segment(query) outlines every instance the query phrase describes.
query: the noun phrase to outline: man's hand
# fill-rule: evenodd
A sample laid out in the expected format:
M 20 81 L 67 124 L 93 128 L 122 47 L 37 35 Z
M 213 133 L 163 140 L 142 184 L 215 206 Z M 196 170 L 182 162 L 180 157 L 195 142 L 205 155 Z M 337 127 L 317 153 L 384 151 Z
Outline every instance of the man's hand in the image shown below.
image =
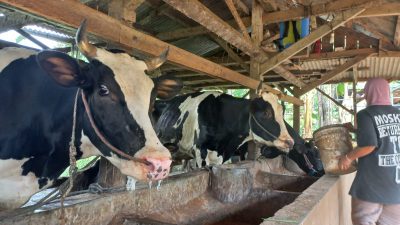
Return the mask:
M 349 132 L 353 132 L 353 134 L 356 130 L 351 122 L 346 123 L 342 124 L 343 126 L 349 130 Z
M 339 165 L 339 169 L 343 171 L 344 171 L 349 169 L 351 165 L 353 160 L 350 159 L 347 155 L 346 153 L 346 155 L 340 156 L 338 164 Z

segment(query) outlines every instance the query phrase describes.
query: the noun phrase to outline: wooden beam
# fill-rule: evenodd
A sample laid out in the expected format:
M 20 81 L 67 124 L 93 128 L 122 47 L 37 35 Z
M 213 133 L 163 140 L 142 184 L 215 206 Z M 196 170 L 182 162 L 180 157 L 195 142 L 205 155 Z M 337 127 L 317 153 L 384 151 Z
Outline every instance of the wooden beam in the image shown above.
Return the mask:
M 249 41 L 251 41 L 251 39 L 249 35 L 246 27 L 240 17 L 240 16 L 237 11 L 233 2 L 233 0 L 225 0 L 225 2 L 234 18 L 242 33 L 245 38 Z
M 371 6 L 373 7 L 368 8 L 356 18 L 373 17 L 393 16 L 397 16 L 400 15 L 400 3 L 385 3 L 387 4 L 382 4 L 377 7 Z
M 338 106 L 340 107 L 352 115 L 354 114 L 354 112 L 346 107 L 344 106 L 336 100 L 329 95 L 325 93 L 325 92 L 318 88 L 316 88 L 316 90 L 329 99 Z
M 301 7 L 299 8 L 290 9 L 285 11 L 273 12 L 266 14 L 265 12 L 263 22 L 270 21 L 273 23 L 275 23 L 283 21 L 300 19 L 309 16 L 307 10 Z M 373 17 L 390 16 L 395 16 L 400 15 L 400 3 L 388 3 L 375 7 L 367 8 L 364 12 L 358 15 L 357 18 Z M 156 36 L 162 40 L 170 40 L 183 38 L 191 36 L 199 35 L 209 33 L 210 31 L 202 26 L 195 26 L 197 27 L 184 28 L 169 32 L 160 33 Z M 241 19 L 246 26 L 250 25 L 251 21 L 250 17 L 242 17 Z M 320 15 L 333 12 L 333 11 L 325 12 L 326 10 L 318 14 L 317 14 L 312 10 L 311 15 Z M 335 11 L 339 11 L 350 8 L 346 6 L 342 8 L 338 8 Z M 227 22 L 232 24 L 236 21 L 232 20 Z M 351 0 L 347 2 L 351 4 Z
M 197 1 L 183 0 L 164 0 L 164 1 L 184 14 L 190 18 L 194 19 L 194 20 L 208 29 L 219 36 L 226 41 L 240 49 L 247 54 L 252 56 L 256 55 L 258 56 L 264 54 L 260 47 L 242 37 L 240 33 L 234 29 L 228 24 L 213 13 L 206 7 Z M 292 74 L 284 68 L 278 68 L 279 72 L 277 73 L 282 73 L 282 76 L 287 77 L 291 80 L 297 80 L 297 78 Z
M 265 24 L 274 23 L 291 20 L 295 20 L 311 16 L 315 16 L 332 13 L 338 12 L 355 8 L 356 7 L 361 7 L 374 1 L 370 0 L 339 0 L 335 1 L 331 1 L 326 3 L 311 5 L 310 7 L 306 6 L 299 7 L 286 10 L 268 13 L 265 13 L 263 17 L 263 23 Z M 378 6 L 373 8 L 379 8 Z
M 400 16 L 397 16 L 396 28 L 395 29 L 394 38 L 393 38 L 395 46 L 400 47 Z
M 355 17 L 366 9 L 357 8 L 355 9 L 351 9 L 340 14 L 335 16 L 335 20 L 328 24 L 323 25 L 311 33 L 306 37 L 298 41 L 280 53 L 271 58 L 267 61 L 261 65 L 261 73 L 264 74 L 266 73 L 291 57 L 313 43 L 317 40 L 329 33 L 349 20 Z
M 364 55 L 359 55 L 352 59 L 347 61 L 347 62 L 331 71 L 324 75 L 321 79 L 316 81 L 309 84 L 305 87 L 300 90 L 297 94 L 300 96 L 317 87 L 320 85 L 325 83 L 332 79 L 336 76 L 347 70 L 352 67 L 357 65 L 357 64 L 365 59 L 370 55 L 366 54 Z
M 242 50 L 245 54 L 251 55 L 259 51 L 257 47 L 256 49 L 251 42 L 246 39 L 242 37 L 241 33 L 236 30 L 231 26 L 230 26 L 224 21 L 205 6 L 198 1 L 186 0 L 162 0 L 177 10 L 205 27 L 209 30 L 221 37 L 229 43 L 233 45 Z
M 31 0 L 0 0 L 0 2 L 24 11 L 46 18 L 46 21 L 51 21 L 71 27 L 78 27 L 83 19 L 87 19 L 88 23 L 87 29 L 91 33 L 117 44 L 127 51 L 131 51 L 135 49 L 153 56 L 159 55 L 164 50 L 169 47 L 169 51 L 168 60 L 174 63 L 185 67 L 191 70 L 205 73 L 211 76 L 236 83 L 255 90 L 259 86 L 259 81 L 247 77 L 229 69 L 216 64 L 196 55 L 159 40 L 151 36 L 144 34 L 124 25 L 118 21 L 79 2 L 74 0 L 55 1 L 37 0 L 33 4 Z M 283 97 L 279 91 L 274 89 L 273 93 Z M 301 105 L 301 101 L 297 99 L 295 102 Z
M 251 14 L 250 13 L 250 11 L 249 8 L 241 1 L 243 0 L 233 0 L 235 5 L 244 13 L 247 15 Z

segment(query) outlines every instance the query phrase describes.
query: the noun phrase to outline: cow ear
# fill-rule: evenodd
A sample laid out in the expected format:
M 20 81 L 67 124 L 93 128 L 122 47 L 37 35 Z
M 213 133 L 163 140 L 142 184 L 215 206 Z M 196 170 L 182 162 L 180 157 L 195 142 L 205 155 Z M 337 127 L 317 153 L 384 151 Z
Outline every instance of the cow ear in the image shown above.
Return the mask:
M 182 90 L 183 86 L 183 85 L 182 81 L 170 75 L 165 75 L 157 78 L 153 79 L 155 86 L 157 97 L 161 99 L 166 100 L 171 98 L 175 96 Z
M 56 51 L 43 51 L 37 54 L 37 61 L 41 68 L 51 77 L 59 84 L 66 87 L 70 87 L 81 86 L 85 80 L 81 74 L 79 65 L 75 59 L 64 53 Z

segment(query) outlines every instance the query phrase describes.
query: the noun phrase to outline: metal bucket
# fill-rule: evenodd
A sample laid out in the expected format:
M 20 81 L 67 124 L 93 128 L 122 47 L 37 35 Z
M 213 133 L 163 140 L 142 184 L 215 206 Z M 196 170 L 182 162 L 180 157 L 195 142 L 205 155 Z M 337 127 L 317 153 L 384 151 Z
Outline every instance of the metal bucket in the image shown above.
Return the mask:
M 338 175 L 347 174 L 356 171 L 356 164 L 354 160 L 352 164 L 348 170 L 344 171 L 340 170 L 338 166 L 338 157 L 344 155 L 353 149 L 351 138 L 348 130 L 342 125 L 330 125 L 322 127 L 315 131 L 313 135 L 315 143 L 318 148 L 320 152 L 321 160 L 324 167 L 325 173 L 329 174 Z

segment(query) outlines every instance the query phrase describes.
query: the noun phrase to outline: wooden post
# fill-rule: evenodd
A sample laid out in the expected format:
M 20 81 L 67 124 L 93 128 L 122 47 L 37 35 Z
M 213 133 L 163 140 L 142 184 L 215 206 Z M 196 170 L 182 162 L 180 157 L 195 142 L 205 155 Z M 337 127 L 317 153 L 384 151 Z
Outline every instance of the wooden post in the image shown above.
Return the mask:
M 355 129 L 357 126 L 357 93 L 356 86 L 358 81 L 358 77 L 357 75 L 358 71 L 356 66 L 354 66 L 353 69 L 353 101 L 353 106 L 354 124 Z
M 300 106 L 293 104 L 293 126 L 294 130 L 298 133 L 300 132 Z M 294 93 L 298 93 L 296 92 L 300 89 L 296 87 L 294 89 Z M 298 96 L 294 95 L 297 97 L 300 97 Z
M 251 36 L 253 44 L 253 46 L 255 46 L 259 47 L 262 41 L 263 37 L 263 27 L 262 20 L 263 10 L 262 8 L 256 0 L 253 0 L 252 13 L 252 31 Z M 260 64 L 259 62 L 254 55 L 251 56 L 250 65 L 250 77 L 257 80 L 260 80 L 260 73 L 259 68 Z M 257 157 L 257 147 L 255 143 L 253 142 L 249 142 L 248 145 L 248 155 L 247 159 L 251 160 L 255 160 Z M 256 97 L 258 97 L 253 89 L 250 93 L 250 98 L 252 99 Z

